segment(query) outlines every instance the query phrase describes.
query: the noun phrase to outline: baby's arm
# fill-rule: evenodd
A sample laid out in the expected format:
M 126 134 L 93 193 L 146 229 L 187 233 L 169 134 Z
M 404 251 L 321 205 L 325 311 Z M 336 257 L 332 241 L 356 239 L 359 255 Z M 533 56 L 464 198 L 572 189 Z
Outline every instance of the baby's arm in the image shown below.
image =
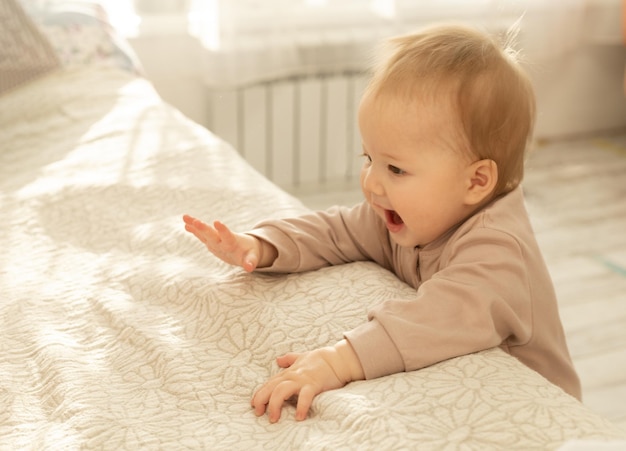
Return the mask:
M 258 268 L 271 266 L 277 256 L 277 250 L 273 245 L 247 234 L 232 232 L 226 225 L 216 220 L 212 226 L 186 214 L 183 218 L 186 230 L 195 236 L 216 256 L 225 262 L 234 265 L 243 267 L 247 272 L 251 272 Z
M 352 381 L 365 379 L 359 359 L 347 340 L 342 340 L 333 346 L 326 347 L 303 353 L 289 353 L 277 358 L 278 365 L 285 369 L 269 379 L 254 395 L 251 404 L 257 416 L 261 415 L 267 411 L 270 422 L 275 423 L 280 419 L 283 402 L 297 394 L 296 420 L 304 420 L 315 396 L 322 392 L 342 387 Z

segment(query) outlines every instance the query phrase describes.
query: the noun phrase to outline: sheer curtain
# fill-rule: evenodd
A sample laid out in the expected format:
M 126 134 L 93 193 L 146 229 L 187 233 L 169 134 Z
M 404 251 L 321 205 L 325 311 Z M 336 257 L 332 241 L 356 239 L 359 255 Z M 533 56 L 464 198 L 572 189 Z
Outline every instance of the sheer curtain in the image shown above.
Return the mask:
M 518 21 L 520 29 L 519 46 L 528 59 L 542 63 L 551 58 L 556 58 L 574 49 L 582 41 L 586 4 L 595 0 L 310 0 L 127 0 L 140 17 L 157 16 L 186 25 L 182 25 L 203 44 L 203 74 L 206 82 L 213 86 L 239 86 L 255 82 L 299 74 L 361 70 L 367 63 L 372 47 L 383 38 L 395 34 L 408 32 L 433 22 L 447 20 L 469 22 L 496 32 L 504 32 Z M 118 0 L 104 0 L 113 5 L 123 3 Z
M 407 32 L 427 23 L 446 19 L 467 20 L 489 24 L 500 19 L 494 12 L 499 0 L 418 0 L 268 0 L 264 1 L 244 0 L 193 0 L 189 6 L 190 31 L 202 41 L 206 50 L 204 64 L 206 81 L 213 86 L 240 85 L 299 74 L 361 70 L 366 67 L 371 50 L 382 38 L 395 34 Z
M 213 85 L 238 85 L 295 74 L 363 69 L 372 47 L 384 37 L 407 32 L 436 21 L 451 20 L 469 22 L 497 32 L 503 32 L 519 20 L 520 30 L 519 45 L 530 60 L 544 60 L 556 57 L 571 50 L 580 43 L 586 0 L 580 0 L 396 0 L 191 0 L 188 6 L 190 31 L 201 40 L 206 50 L 204 71 L 207 82 Z

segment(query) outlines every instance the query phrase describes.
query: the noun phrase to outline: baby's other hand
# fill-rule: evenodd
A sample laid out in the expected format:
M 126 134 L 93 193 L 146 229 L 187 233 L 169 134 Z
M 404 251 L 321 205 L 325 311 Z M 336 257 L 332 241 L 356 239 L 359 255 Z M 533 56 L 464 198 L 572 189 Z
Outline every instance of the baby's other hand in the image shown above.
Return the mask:
M 207 248 L 213 254 L 225 262 L 234 265 L 243 267 L 248 272 L 254 271 L 258 266 L 262 251 L 262 245 L 258 239 L 250 235 L 232 232 L 227 226 L 217 220 L 211 225 L 207 224 L 200 220 L 188 215 L 184 215 L 185 229 L 201 241 Z
M 296 420 L 304 420 L 315 396 L 322 392 L 343 387 L 350 381 L 364 379 L 363 371 L 355 352 L 346 340 L 342 340 L 334 346 L 326 347 L 303 353 L 289 353 L 277 358 L 277 363 L 283 370 L 271 378 L 254 394 L 251 403 L 256 415 L 260 416 L 267 411 L 271 423 L 278 422 L 284 402 L 293 396 L 297 395 Z

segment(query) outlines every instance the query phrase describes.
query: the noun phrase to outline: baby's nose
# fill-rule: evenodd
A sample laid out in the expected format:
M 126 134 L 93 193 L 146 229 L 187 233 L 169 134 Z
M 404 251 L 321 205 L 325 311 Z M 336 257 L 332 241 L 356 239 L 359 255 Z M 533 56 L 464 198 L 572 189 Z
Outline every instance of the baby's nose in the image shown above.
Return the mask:
M 385 193 L 382 185 L 374 170 L 373 171 L 371 167 L 363 170 L 361 181 L 363 190 L 381 196 Z

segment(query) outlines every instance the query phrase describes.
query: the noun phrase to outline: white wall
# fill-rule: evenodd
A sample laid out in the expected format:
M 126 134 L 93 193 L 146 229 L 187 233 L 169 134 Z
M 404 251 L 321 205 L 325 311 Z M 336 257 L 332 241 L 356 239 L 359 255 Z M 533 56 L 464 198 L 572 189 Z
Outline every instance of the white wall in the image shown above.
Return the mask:
M 538 108 L 536 131 L 537 138 L 558 138 L 626 127 L 626 98 L 624 94 L 624 71 L 626 59 L 626 50 L 618 45 L 604 45 L 588 44 L 571 54 L 565 55 L 550 66 L 530 68 L 536 91 Z
M 540 138 L 553 138 L 590 133 L 626 127 L 626 95 L 624 91 L 624 82 L 626 63 L 626 48 L 622 41 L 621 0 L 588 0 L 586 7 L 580 44 L 548 61 L 541 61 L 529 69 L 535 85 L 538 105 L 538 113 L 536 135 Z

